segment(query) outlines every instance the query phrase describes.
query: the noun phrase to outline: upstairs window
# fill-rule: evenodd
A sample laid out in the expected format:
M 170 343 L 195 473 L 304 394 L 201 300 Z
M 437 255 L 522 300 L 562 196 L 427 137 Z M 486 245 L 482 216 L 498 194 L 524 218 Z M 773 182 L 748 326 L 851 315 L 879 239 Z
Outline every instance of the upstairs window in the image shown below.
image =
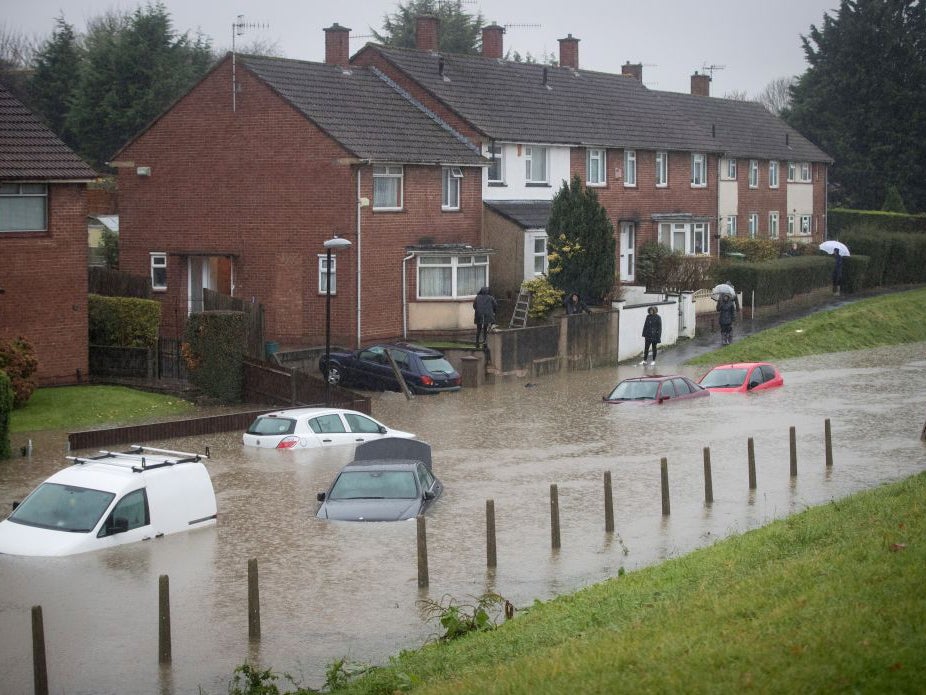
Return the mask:
M 547 173 L 547 148 L 539 146 L 525 146 L 525 179 L 528 184 L 545 184 L 548 182 Z
M 629 187 L 635 187 L 637 184 L 637 163 L 635 150 L 625 150 L 624 157 L 624 186 Z
M 443 167 L 442 172 L 442 210 L 449 211 L 460 210 L 460 190 L 463 174 L 460 167 Z
M 504 182 L 503 161 L 503 148 L 501 144 L 496 143 L 492 143 L 489 147 L 488 153 L 491 158 L 491 163 L 488 168 L 488 180 L 489 184 L 501 184 Z
M 606 184 L 606 155 L 604 149 L 593 148 L 587 150 L 587 184 L 597 186 Z
M 707 163 L 706 154 L 691 154 L 691 187 L 707 187 Z
M 1 183 L 0 188 L 0 232 L 24 232 L 47 231 L 47 185 L 43 183 Z
M 779 188 L 779 162 L 774 160 L 769 162 L 769 170 L 768 174 L 769 180 L 769 188 Z
M 759 182 L 759 165 L 758 160 L 750 160 L 749 165 L 749 173 L 748 184 L 749 188 L 758 188 Z
M 658 187 L 666 187 L 668 184 L 668 152 L 657 152 L 655 156 L 655 185 Z
M 788 161 L 788 182 L 811 182 L 811 164 L 808 162 L 798 162 Z
M 167 291 L 167 253 L 156 252 L 150 254 L 150 274 L 152 290 L 157 291 Z
M 402 208 L 403 202 L 403 167 L 399 165 L 376 165 L 373 169 L 373 208 L 381 210 L 398 210 Z
M 724 180 L 736 180 L 737 176 L 737 160 L 734 158 L 728 158 L 723 160 L 722 165 L 722 176 Z

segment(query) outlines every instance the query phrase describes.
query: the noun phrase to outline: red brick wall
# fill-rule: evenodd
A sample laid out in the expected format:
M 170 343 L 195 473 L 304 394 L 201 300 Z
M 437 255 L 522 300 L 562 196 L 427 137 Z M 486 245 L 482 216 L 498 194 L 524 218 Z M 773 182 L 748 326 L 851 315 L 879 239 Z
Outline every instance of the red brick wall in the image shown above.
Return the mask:
M 49 229 L 47 233 L 31 234 L 0 234 L 0 285 L 5 291 L 0 296 L 0 340 L 5 341 L 21 336 L 33 343 L 39 363 L 36 375 L 41 385 L 70 384 L 86 378 L 88 368 L 87 261 L 86 184 L 49 184 Z
M 336 234 L 353 242 L 353 248 L 337 253 L 337 293 L 332 298 L 332 344 L 353 345 L 356 341 L 356 266 L 357 260 L 356 167 L 342 162 L 351 155 L 239 66 L 236 112 L 232 112 L 230 64 L 227 60 L 119 156 L 134 166 L 120 170 L 120 268 L 147 276 L 150 251 L 168 252 L 168 290 L 163 295 L 162 334 L 180 335 L 187 315 L 186 254 L 228 254 L 234 256 L 235 295 L 265 306 L 265 338 L 285 344 L 319 344 L 324 343 L 326 296 L 318 292 L 318 256 L 324 255 L 323 242 Z M 441 172 L 439 167 L 405 167 L 405 209 L 400 212 L 373 212 L 371 206 L 363 209 L 361 218 L 362 288 L 361 342 L 402 334 L 401 260 L 407 246 L 426 236 L 440 242 L 478 243 L 481 208 L 477 169 L 465 169 L 460 213 L 441 213 Z M 372 200 L 372 172 L 367 165 L 361 168 L 361 196 Z M 151 177 L 137 177 L 136 166 L 151 166 Z

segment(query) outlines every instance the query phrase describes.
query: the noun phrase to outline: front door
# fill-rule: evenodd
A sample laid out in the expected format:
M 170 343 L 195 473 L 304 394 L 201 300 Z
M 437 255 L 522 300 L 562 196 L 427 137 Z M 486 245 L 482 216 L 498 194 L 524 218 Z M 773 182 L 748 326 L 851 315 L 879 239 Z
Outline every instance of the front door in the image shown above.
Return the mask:
M 635 270 L 635 223 L 631 222 L 620 222 L 620 282 L 633 282 Z

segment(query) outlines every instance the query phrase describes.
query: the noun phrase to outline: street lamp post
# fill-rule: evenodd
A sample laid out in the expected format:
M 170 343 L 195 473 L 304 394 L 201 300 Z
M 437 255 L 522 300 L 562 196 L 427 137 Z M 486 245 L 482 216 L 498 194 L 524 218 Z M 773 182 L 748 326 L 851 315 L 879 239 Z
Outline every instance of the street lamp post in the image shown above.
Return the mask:
M 331 330 L 330 326 L 331 322 L 331 277 L 332 249 L 345 249 L 351 247 L 351 241 L 335 236 L 332 239 L 326 240 L 323 245 L 326 251 L 326 333 L 325 356 L 325 407 L 330 406 L 330 338 Z

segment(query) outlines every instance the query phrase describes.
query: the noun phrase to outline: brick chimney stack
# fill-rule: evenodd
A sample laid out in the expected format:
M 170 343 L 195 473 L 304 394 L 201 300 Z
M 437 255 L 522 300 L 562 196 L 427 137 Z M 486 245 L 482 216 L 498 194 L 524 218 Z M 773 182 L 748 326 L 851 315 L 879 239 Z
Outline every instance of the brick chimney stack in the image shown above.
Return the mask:
M 343 67 L 349 67 L 349 37 L 350 29 L 342 26 L 335 22 L 332 26 L 324 29 L 325 35 L 325 63 L 329 65 L 337 65 Z
M 691 76 L 690 81 L 691 86 L 690 90 L 692 95 L 703 96 L 710 96 L 710 88 L 711 76 L 704 74 L 699 74 L 696 70 L 695 73 Z
M 482 53 L 483 57 L 500 59 L 503 58 L 503 35 L 505 32 L 505 28 L 493 23 L 482 28 Z
M 643 79 L 643 67 L 642 63 L 631 64 L 628 60 L 622 67 L 622 75 L 633 78 L 642 83 Z
M 579 39 L 573 37 L 570 32 L 567 37 L 559 40 L 559 52 L 560 56 L 559 61 L 560 67 L 565 67 L 577 70 L 579 67 L 579 58 L 578 47 Z
M 416 48 L 420 50 L 434 51 L 438 51 L 438 17 L 425 15 L 423 16 L 418 16 L 416 22 Z

